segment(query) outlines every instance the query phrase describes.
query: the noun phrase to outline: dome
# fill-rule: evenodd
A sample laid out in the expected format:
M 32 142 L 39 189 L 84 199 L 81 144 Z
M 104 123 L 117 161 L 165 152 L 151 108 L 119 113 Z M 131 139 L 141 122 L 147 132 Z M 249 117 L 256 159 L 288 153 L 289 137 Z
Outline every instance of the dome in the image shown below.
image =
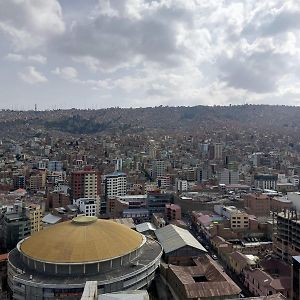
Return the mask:
M 123 256 L 136 250 L 142 245 L 144 240 L 142 235 L 132 230 L 125 226 L 109 220 L 98 219 L 95 217 L 77 217 L 71 221 L 63 222 L 45 229 L 34 234 L 20 243 L 20 250 L 26 256 L 35 260 L 54 263 L 73 263 L 94 262 L 112 259 L 118 257 Z

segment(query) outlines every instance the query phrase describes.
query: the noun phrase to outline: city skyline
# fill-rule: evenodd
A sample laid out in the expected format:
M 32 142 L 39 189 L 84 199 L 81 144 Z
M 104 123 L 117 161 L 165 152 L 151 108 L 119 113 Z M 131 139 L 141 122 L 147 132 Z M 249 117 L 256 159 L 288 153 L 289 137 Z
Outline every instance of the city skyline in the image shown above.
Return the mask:
M 299 105 L 300 87 L 298 83 L 299 53 L 300 6 L 296 0 L 259 2 L 247 1 L 224 1 L 220 3 L 212 0 L 202 3 L 198 1 L 168 0 L 161 1 L 133 0 L 116 1 L 102 0 L 81 1 L 51 0 L 40 3 L 33 1 L 2 0 L 0 4 L 0 75 L 2 86 L 0 100 L 0 109 L 34 109 L 35 103 L 39 110 L 47 109 L 88 108 L 97 109 L 111 107 L 185 106 L 204 105 L 255 104 L 276 104 Z

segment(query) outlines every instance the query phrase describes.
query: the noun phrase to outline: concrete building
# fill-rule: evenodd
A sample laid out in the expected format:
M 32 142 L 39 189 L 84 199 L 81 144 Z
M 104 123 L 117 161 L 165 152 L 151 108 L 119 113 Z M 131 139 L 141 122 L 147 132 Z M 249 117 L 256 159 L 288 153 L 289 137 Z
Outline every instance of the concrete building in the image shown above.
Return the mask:
M 169 176 L 158 176 L 156 179 L 156 183 L 158 188 L 160 188 L 165 189 L 170 187 L 170 184 L 171 180 Z
M 179 205 L 175 204 L 166 204 L 165 209 L 165 215 L 167 220 L 169 221 L 176 220 L 180 220 L 181 218 L 181 207 Z
M 222 171 L 218 173 L 218 178 L 219 184 L 231 185 L 232 184 L 238 184 L 239 182 L 239 173 L 236 171 L 225 169 L 222 170 Z
M 5 249 L 10 250 L 14 248 L 17 244 L 18 242 L 31 234 L 31 227 L 30 220 L 26 215 L 26 210 L 24 207 L 23 209 L 20 213 L 18 212 L 13 212 L 5 214 L 4 218 L 3 219 L 3 235 L 4 245 Z
M 156 178 L 160 176 L 164 176 L 166 172 L 167 166 L 167 165 L 166 161 L 162 160 L 154 160 L 152 164 L 152 175 L 155 179 Z
M 230 222 L 230 227 L 233 229 L 245 229 L 249 228 L 249 215 L 246 213 L 238 209 L 234 206 L 215 205 L 214 208 L 215 212 L 222 216 L 227 218 Z
M 93 171 L 91 167 L 87 167 L 83 170 L 77 171 L 73 171 L 71 174 L 71 189 L 72 197 L 73 199 L 84 198 L 95 198 L 100 195 L 100 173 L 94 170 Z
M 26 207 L 26 214 L 30 221 L 31 230 L 31 234 L 34 234 L 32 233 L 37 232 L 43 229 L 42 219 L 43 217 L 43 210 L 40 204 L 31 204 Z
M 267 189 L 276 190 L 278 177 L 276 176 L 278 175 L 263 174 L 259 174 L 254 176 L 254 184 L 256 188 L 265 189 Z
M 292 289 L 293 293 L 291 298 L 294 300 L 300 300 L 300 256 L 293 256 L 292 263 Z
M 269 196 L 262 194 L 255 193 L 253 194 L 249 194 L 245 195 L 244 200 L 245 209 L 248 214 L 251 214 L 257 216 L 268 216 L 270 215 L 271 205 L 271 199 Z
M 63 169 L 63 163 L 60 161 L 50 161 L 49 160 L 48 165 L 47 167 L 48 171 L 53 172 L 61 172 Z
M 290 210 L 283 212 L 277 214 L 277 225 L 275 234 L 273 236 L 273 249 L 276 254 L 284 260 L 292 262 L 292 256 L 296 256 L 300 255 L 300 217 L 297 212 L 292 210 Z
M 149 192 L 147 198 L 147 208 L 149 211 L 150 216 L 154 213 L 164 213 L 166 204 L 167 204 L 171 203 L 172 195 L 168 193 L 153 192 Z
M 40 171 L 40 172 L 36 174 L 32 174 L 30 177 L 29 182 L 29 186 L 30 190 L 34 192 L 44 189 L 46 184 L 46 172 L 44 171 Z
M 80 300 L 85 286 L 86 281 L 97 281 L 97 289 L 99 294 L 147 288 L 150 284 L 155 275 L 155 271 L 159 266 L 162 253 L 162 248 L 156 241 L 115 222 L 107 220 L 101 220 L 94 217 L 78 217 L 73 220 L 57 224 L 35 234 L 27 239 L 20 241 L 15 249 L 10 252 L 8 258 L 8 284 L 12 294 L 12 298 L 22 300 L 43 299 L 47 300 L 62 299 Z
M 86 216 L 98 216 L 99 214 L 99 197 L 98 199 L 86 198 L 78 198 L 80 199 L 73 200 L 73 204 L 75 204 L 78 208 L 80 213 L 84 214 Z
M 104 176 L 106 177 L 105 178 L 105 195 L 106 199 L 111 198 L 118 196 L 125 196 L 127 192 L 127 176 L 125 173 L 121 172 L 115 172 Z
M 177 192 L 183 192 L 188 190 L 188 184 L 187 180 L 182 180 L 176 179 L 175 183 L 175 187 Z

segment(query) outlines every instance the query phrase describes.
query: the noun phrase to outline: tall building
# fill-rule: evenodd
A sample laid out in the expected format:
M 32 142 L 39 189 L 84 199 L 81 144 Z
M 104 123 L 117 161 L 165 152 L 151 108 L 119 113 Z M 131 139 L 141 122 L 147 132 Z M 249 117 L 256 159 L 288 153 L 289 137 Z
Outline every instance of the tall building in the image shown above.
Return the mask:
M 292 289 L 293 293 L 292 298 L 294 300 L 300 300 L 300 256 L 293 256 L 292 261 Z
M 71 174 L 71 189 L 72 197 L 73 199 L 84 198 L 97 198 L 97 197 L 100 193 L 100 173 L 94 170 L 93 171 L 91 167 L 87 167 L 83 170 L 77 171 L 73 171 Z
M 16 212 L 6 213 L 4 217 L 3 224 L 3 232 L 4 248 L 8 250 L 12 249 L 16 246 L 19 241 L 30 235 L 31 231 L 31 227 L 30 220 L 26 215 L 26 210 L 23 206 L 21 212 Z
M 111 198 L 118 196 L 122 196 L 126 195 L 127 191 L 127 177 L 125 173 L 121 172 L 115 172 L 104 176 L 106 177 L 105 178 L 105 195 L 106 199 Z
M 41 206 L 38 204 L 30 204 L 30 205 L 26 207 L 26 214 L 30 221 L 31 230 L 31 234 L 32 234 L 41 230 L 42 230 L 42 222 L 43 214 Z
M 40 171 L 40 172 L 36 174 L 32 174 L 30 177 L 29 182 L 29 186 L 30 190 L 34 192 L 44 189 L 46 184 L 46 172 L 44 171 Z
M 291 262 L 292 260 L 292 256 L 300 255 L 300 221 L 299 223 L 300 218 L 299 214 L 293 210 L 287 210 L 277 214 L 277 225 L 276 230 L 273 236 L 273 251 L 280 257 L 284 260 Z
M 209 144 L 208 147 L 208 159 L 211 160 L 222 160 L 223 154 L 223 145 L 220 143 L 215 143 L 213 144 Z
M 214 159 L 217 160 L 222 160 L 223 154 L 223 145 L 220 143 L 214 143 Z
M 232 184 L 238 184 L 239 182 L 239 175 L 237 171 L 230 170 L 226 169 L 223 169 L 222 171 L 218 173 L 218 176 L 219 184 L 223 184 L 227 185 Z
M 152 173 L 153 177 L 164 176 L 167 168 L 167 164 L 166 161 L 162 160 L 154 160 L 152 166 Z

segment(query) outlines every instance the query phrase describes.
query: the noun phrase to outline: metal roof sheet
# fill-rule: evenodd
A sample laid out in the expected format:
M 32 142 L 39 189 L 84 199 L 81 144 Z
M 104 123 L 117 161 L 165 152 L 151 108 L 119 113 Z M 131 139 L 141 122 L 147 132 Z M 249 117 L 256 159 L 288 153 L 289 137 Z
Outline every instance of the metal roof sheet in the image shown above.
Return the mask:
M 188 230 L 179 227 L 171 224 L 156 230 L 155 233 L 157 238 L 163 247 L 165 253 L 169 253 L 185 246 L 189 246 L 193 248 L 198 249 L 204 252 L 208 252 L 207 251 L 194 237 Z

